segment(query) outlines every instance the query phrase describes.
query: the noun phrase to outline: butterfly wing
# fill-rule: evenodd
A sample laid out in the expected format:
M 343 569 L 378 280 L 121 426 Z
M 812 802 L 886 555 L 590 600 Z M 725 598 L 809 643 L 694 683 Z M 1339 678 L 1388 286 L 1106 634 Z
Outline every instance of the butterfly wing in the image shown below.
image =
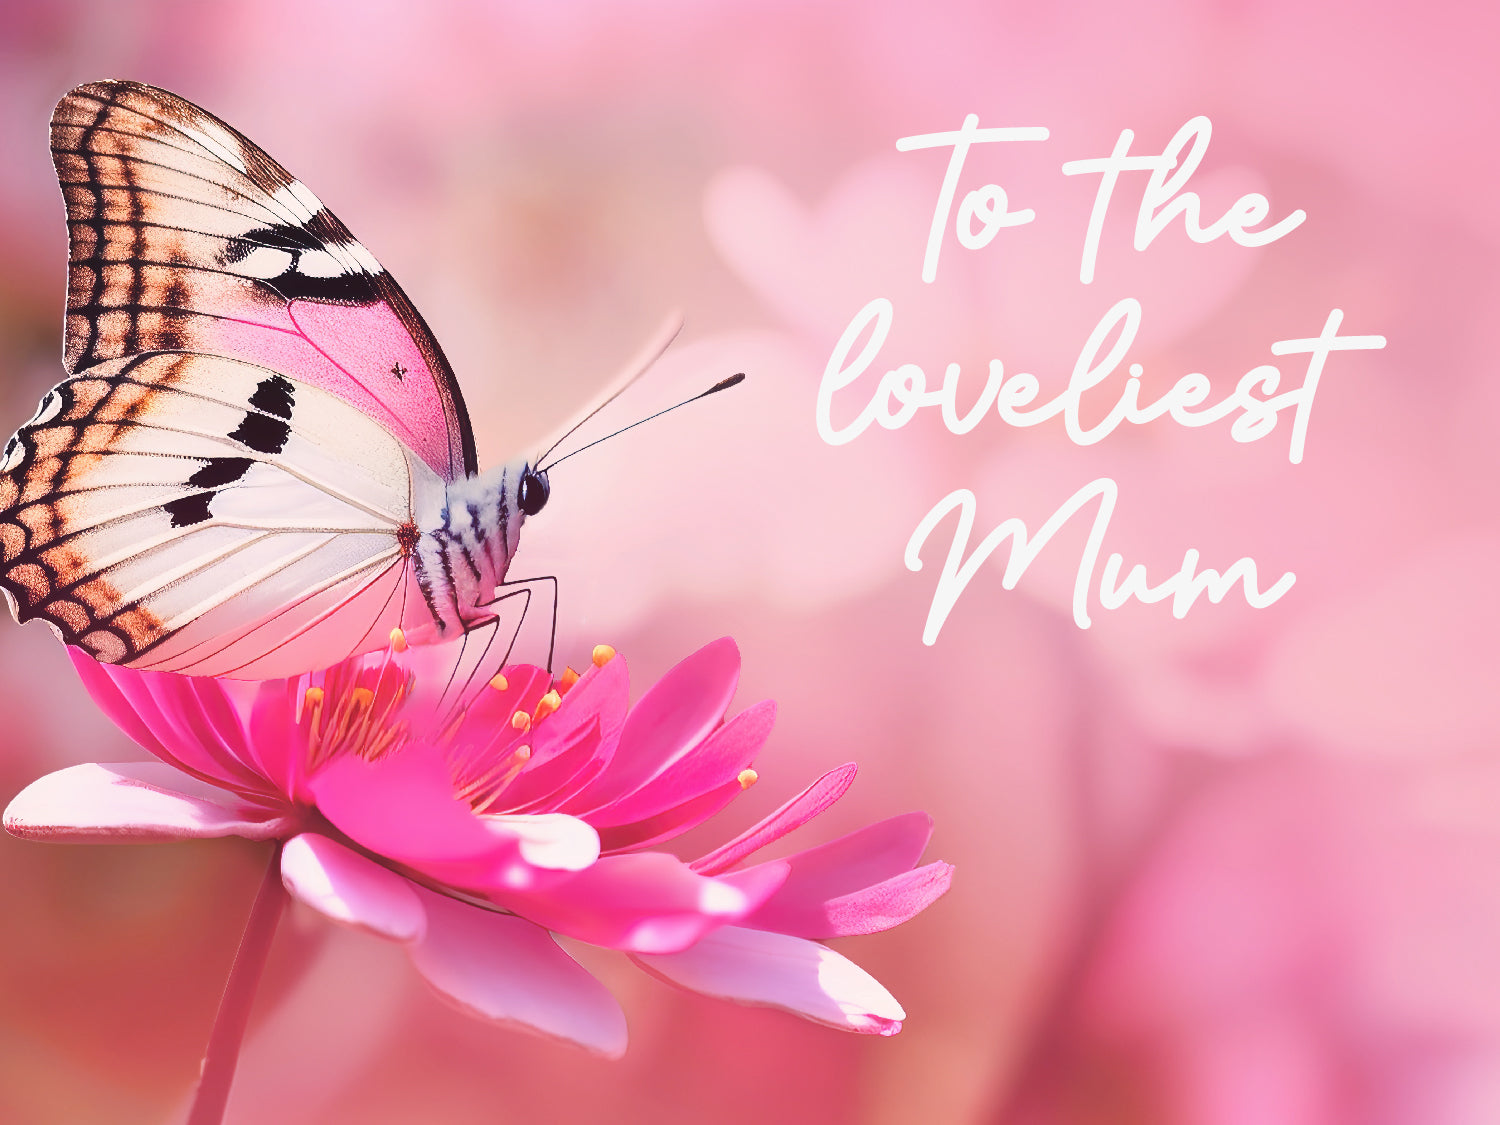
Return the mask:
M 57 386 L 6 447 L 0 464 L 0 584 L 19 620 L 44 617 L 66 641 L 107 662 L 193 674 L 259 678 L 287 675 L 329 662 L 326 653 L 350 654 L 382 646 L 395 626 L 417 627 L 429 619 L 413 562 L 414 510 L 423 489 L 442 489 L 439 478 L 381 426 L 333 395 L 268 369 L 238 360 L 190 353 L 159 352 L 102 362 Z
M 78 86 L 60 101 L 51 120 L 51 149 L 69 214 L 70 256 L 65 362 L 68 372 L 153 351 L 202 352 L 253 362 L 329 392 L 378 421 L 447 481 L 477 472 L 472 431 L 457 383 L 432 333 L 395 281 L 316 196 L 244 136 L 197 106 L 168 92 L 135 82 L 111 81 Z

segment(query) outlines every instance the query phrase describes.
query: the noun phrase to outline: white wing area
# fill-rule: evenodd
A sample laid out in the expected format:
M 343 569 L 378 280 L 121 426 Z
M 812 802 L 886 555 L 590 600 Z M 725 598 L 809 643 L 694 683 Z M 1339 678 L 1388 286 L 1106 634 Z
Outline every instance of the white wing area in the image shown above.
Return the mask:
M 411 566 L 414 496 L 441 484 L 434 473 L 389 432 L 341 399 L 255 364 L 209 355 L 165 351 L 96 365 L 58 386 L 7 448 L 0 488 L 1 583 L 19 620 L 42 616 L 64 637 L 107 662 L 185 673 L 259 679 L 292 674 L 385 645 L 394 626 L 420 627 L 431 619 Z

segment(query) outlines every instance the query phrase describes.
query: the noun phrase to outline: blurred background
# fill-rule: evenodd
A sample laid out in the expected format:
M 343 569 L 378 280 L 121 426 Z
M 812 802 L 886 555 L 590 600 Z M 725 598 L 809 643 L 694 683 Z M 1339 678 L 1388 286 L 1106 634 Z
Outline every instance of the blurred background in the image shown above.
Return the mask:
M 735 635 L 746 659 L 738 706 L 774 696 L 782 711 L 756 787 L 682 845 L 690 854 L 748 825 L 827 768 L 855 758 L 861 776 L 843 802 L 792 839 L 800 847 L 914 807 L 937 819 L 930 855 L 958 865 L 952 893 L 906 927 L 839 945 L 892 989 L 910 1016 L 895 1040 L 870 1040 L 677 992 L 611 957 L 595 965 L 627 1009 L 632 1047 L 616 1064 L 466 1019 L 429 996 L 399 950 L 294 913 L 283 923 L 230 1108 L 235 1122 L 703 1121 L 1462 1125 L 1500 1121 L 1500 601 L 1495 592 L 1500 405 L 1491 326 L 1500 291 L 1495 17 L 1462 4 L 1214 3 L 646 3 L 4 2 L 0 18 L 0 429 L 9 432 L 58 378 L 66 239 L 45 129 L 53 102 L 79 81 L 133 77 L 178 91 L 238 127 L 308 183 L 401 281 L 454 361 L 487 465 L 524 451 L 573 415 L 675 307 L 688 325 L 667 358 L 599 421 L 599 434 L 742 369 L 747 384 L 590 452 L 552 474 L 553 502 L 528 527 L 513 574 L 558 574 L 562 657 L 577 664 L 601 640 L 627 654 L 638 687 L 714 636 Z M 182 1110 L 264 858 L 264 848 L 235 840 L 134 848 L 51 848 L 0 838 L 0 1120 L 166 1123 Z M 1288 464 L 1286 427 L 1254 445 L 1158 420 L 1079 449 L 1055 422 L 1020 431 L 991 418 L 957 438 L 933 415 L 832 448 L 814 430 L 816 389 L 835 340 L 870 297 L 891 298 L 896 325 L 877 366 L 962 364 L 966 406 L 992 357 L 1058 391 L 1102 312 L 1125 295 L 1141 299 L 1144 398 L 1199 370 L 1224 394 L 1281 339 L 1317 335 L 1331 307 L 1345 309 L 1344 332 L 1385 334 L 1386 350 L 1334 357 L 1315 402 L 1303 464 Z M 1210 567 L 1253 556 L 1266 584 L 1290 570 L 1297 585 L 1273 607 L 1129 605 L 1077 628 L 1069 600 L 1086 526 L 1075 520 L 1011 592 L 996 561 L 982 567 L 932 648 L 919 639 L 951 520 L 910 574 L 901 555 L 917 521 L 952 488 L 977 494 L 976 538 L 1012 515 L 1036 527 L 1084 483 L 1108 474 L 1121 490 L 1105 546 L 1164 579 L 1195 546 Z M 1213 142 L 1192 182 L 1212 219 L 1248 190 L 1309 218 L 1268 248 L 1191 244 L 1176 225 L 1140 254 L 1128 245 L 1143 176 L 1121 181 L 1092 286 L 1078 283 L 1078 256 L 1096 179 L 1060 175 L 1063 161 L 1107 154 L 1123 128 L 1148 155 L 1198 113 L 1212 117 Z M 141 756 L 89 703 L 46 629 L 0 627 L 0 800 L 64 764 Z M 936 285 L 918 280 L 943 154 L 896 152 L 896 137 L 955 128 L 972 111 L 983 125 L 1046 125 L 1048 142 L 975 149 L 964 188 L 993 180 L 1040 217 L 974 252 L 947 241 Z

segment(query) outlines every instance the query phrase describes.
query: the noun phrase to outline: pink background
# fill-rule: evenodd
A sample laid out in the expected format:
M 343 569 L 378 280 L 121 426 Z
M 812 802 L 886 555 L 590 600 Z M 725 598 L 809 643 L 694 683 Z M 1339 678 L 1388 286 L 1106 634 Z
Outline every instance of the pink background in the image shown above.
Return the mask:
M 797 845 L 914 807 L 937 818 L 931 855 L 958 865 L 951 894 L 907 927 L 839 946 L 888 984 L 910 1013 L 899 1038 L 872 1041 L 676 992 L 609 957 L 598 968 L 626 1005 L 633 1045 L 619 1064 L 470 1021 L 428 996 L 398 950 L 295 914 L 283 926 L 230 1111 L 237 1122 L 722 1121 L 1461 1125 L 1500 1120 L 1500 771 L 1496 572 L 1500 404 L 1488 328 L 1500 289 L 1495 21 L 1451 0 L 1418 5 L 1309 3 L 882 4 L 257 3 L 5 3 L 0 17 L 0 428 L 8 432 L 57 378 L 66 235 L 44 128 L 53 102 L 77 81 L 126 76 L 173 88 L 247 132 L 311 186 L 401 280 L 455 361 L 487 465 L 515 454 L 568 418 L 675 306 L 689 321 L 670 356 L 609 415 L 620 424 L 739 369 L 748 385 L 578 458 L 553 474 L 553 503 L 528 527 L 515 572 L 560 575 L 563 656 L 577 663 L 597 640 L 618 646 L 642 683 L 709 638 L 733 633 L 746 655 L 740 705 L 774 696 L 782 712 L 756 787 L 687 848 L 740 829 L 828 767 L 857 758 L 861 780 Z M 19 1122 L 170 1121 L 190 1083 L 264 856 L 242 841 L 133 848 L 52 848 L 0 839 L 0 1119 Z M 874 295 L 894 301 L 897 328 L 881 359 L 979 375 L 992 357 L 1059 390 L 1091 327 L 1119 296 L 1141 298 L 1147 387 L 1202 370 L 1223 394 L 1281 338 L 1316 335 L 1331 307 L 1389 347 L 1329 363 L 1300 466 L 1286 462 L 1286 424 L 1255 445 L 1158 421 L 1079 449 L 1055 422 L 1022 432 L 991 418 L 957 438 L 934 416 L 833 449 L 813 429 L 818 378 L 843 325 Z M 1010 592 L 986 564 L 931 649 L 918 639 L 951 521 L 910 574 L 901 553 L 919 518 L 951 488 L 978 494 L 977 536 L 1013 514 L 1035 526 L 1088 480 L 1117 479 L 1121 498 L 1105 547 L 1165 578 L 1190 545 L 1221 568 L 1244 554 L 1298 584 L 1272 608 L 1128 606 L 1078 630 L 1067 609 L 1083 520 Z M 1273 246 L 1191 245 L 1175 227 L 1142 254 L 1127 243 L 1142 176 L 1121 183 L 1092 286 L 1076 279 L 1093 178 L 1061 176 L 1063 161 L 1107 154 L 1123 128 L 1150 154 L 1195 114 L 1213 118 L 1213 143 L 1193 183 L 1212 217 L 1247 190 L 1310 218 Z M 0 799 L 65 763 L 139 756 L 90 706 L 45 629 L 0 628 Z M 1040 217 L 975 252 L 948 241 L 936 286 L 917 277 L 943 156 L 895 152 L 896 137 L 955 128 L 970 111 L 985 125 L 1046 125 L 1050 141 L 974 152 L 966 187 L 994 178 Z

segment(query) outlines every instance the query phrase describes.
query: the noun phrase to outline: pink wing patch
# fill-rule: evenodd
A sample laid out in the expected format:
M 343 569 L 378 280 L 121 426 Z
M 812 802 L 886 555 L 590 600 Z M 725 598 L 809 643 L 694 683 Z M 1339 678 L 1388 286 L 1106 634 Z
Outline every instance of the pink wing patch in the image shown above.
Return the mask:
M 459 389 L 439 346 L 403 291 L 321 201 L 249 140 L 202 109 L 166 91 L 132 82 L 103 82 L 77 87 L 59 103 L 52 120 L 52 148 L 70 219 L 70 266 L 65 362 L 71 373 L 108 360 L 157 351 L 201 352 L 257 362 L 330 392 L 378 421 L 448 481 L 477 471 L 472 434 Z
M 386 427 L 431 466 L 450 479 L 459 474 L 448 472 L 454 451 L 450 449 L 450 435 L 444 424 L 443 404 L 438 395 L 439 379 L 393 310 L 384 303 L 361 307 L 328 304 L 300 299 L 290 304 L 290 321 L 318 351 L 322 363 L 298 370 L 299 377 L 343 398 Z

